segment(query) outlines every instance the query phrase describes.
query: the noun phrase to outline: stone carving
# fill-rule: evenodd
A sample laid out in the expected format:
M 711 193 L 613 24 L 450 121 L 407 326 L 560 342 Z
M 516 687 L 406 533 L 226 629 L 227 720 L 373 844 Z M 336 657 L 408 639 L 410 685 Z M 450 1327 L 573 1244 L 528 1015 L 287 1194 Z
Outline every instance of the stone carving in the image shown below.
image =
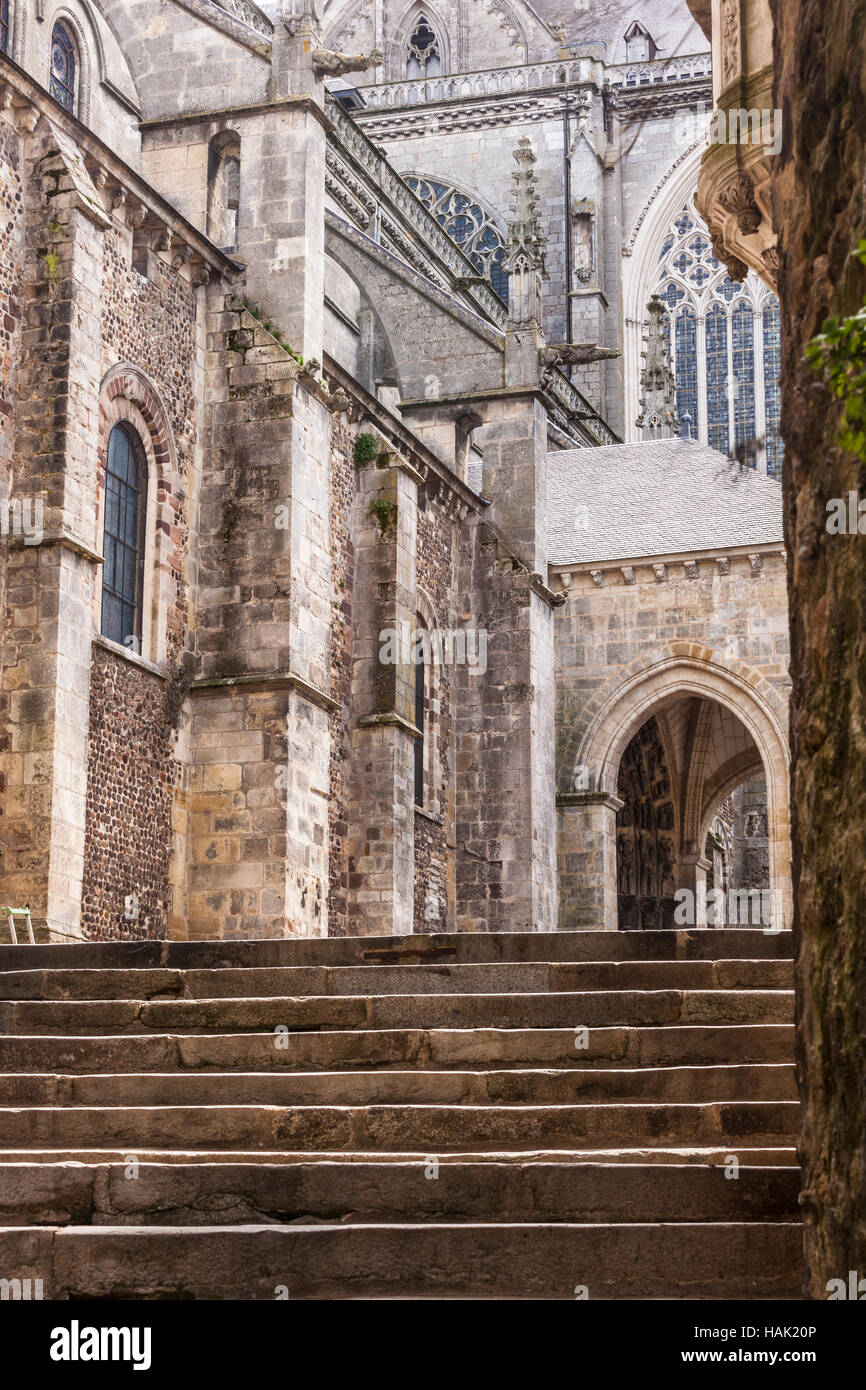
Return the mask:
M 384 61 L 384 52 L 375 48 L 367 55 L 350 55 L 319 48 L 312 51 L 312 61 L 314 70 L 319 77 L 327 76 L 336 77 L 351 72 L 364 72 L 371 68 L 380 66 Z
M 716 232 L 711 235 L 711 242 L 713 254 L 727 269 L 730 279 L 736 283 L 742 283 L 747 277 L 749 268 L 745 262 L 729 251 L 724 242 L 721 233 Z
M 548 345 L 540 354 L 542 363 L 546 366 L 575 366 L 586 365 L 597 361 L 618 358 L 621 354 L 618 349 L 603 348 L 593 343 L 563 344 Z
M 721 0 L 720 10 L 721 14 L 721 56 L 723 88 L 727 87 L 739 75 L 741 68 L 740 0 Z
M 719 201 L 724 210 L 737 216 L 738 230 L 744 235 L 752 235 L 756 233 L 761 224 L 762 216 L 754 198 L 754 189 L 751 181 L 746 175 L 742 175 L 720 192 Z

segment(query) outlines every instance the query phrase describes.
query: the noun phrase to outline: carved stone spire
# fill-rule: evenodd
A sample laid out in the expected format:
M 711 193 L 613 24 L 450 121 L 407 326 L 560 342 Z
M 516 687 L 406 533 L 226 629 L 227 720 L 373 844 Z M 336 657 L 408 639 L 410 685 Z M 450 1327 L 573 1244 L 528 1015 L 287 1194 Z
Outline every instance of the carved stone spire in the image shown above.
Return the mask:
M 506 258 L 504 266 L 510 277 L 509 293 L 510 319 L 514 324 L 525 325 L 533 323 L 541 327 L 541 280 L 545 275 L 545 242 L 537 211 L 538 203 L 534 169 L 536 159 L 529 138 L 522 136 L 514 153 L 517 168 L 513 175 L 513 194 L 514 206 L 509 229 Z
M 647 307 L 648 317 L 645 339 L 645 350 L 642 354 L 640 413 L 636 422 L 645 439 L 675 438 L 680 430 L 676 411 L 675 379 L 672 372 L 668 339 L 665 330 L 665 307 L 659 296 L 653 296 Z

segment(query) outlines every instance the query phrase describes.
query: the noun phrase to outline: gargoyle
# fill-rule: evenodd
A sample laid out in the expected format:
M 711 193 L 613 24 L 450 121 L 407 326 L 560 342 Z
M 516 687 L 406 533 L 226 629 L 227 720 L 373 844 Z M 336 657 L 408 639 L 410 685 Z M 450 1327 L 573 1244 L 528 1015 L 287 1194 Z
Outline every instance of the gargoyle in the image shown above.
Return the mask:
M 372 50 L 369 55 L 359 55 L 355 56 L 323 49 L 315 49 L 312 54 L 312 60 L 315 72 L 319 76 L 337 77 L 349 72 L 364 71 L 382 64 L 384 60 L 384 53 L 377 49 Z
M 616 358 L 622 355 L 619 350 L 603 348 L 593 343 L 580 343 L 578 344 L 555 344 L 542 349 L 541 356 L 543 364 L 550 367 L 559 366 L 576 366 L 585 365 L 596 361 Z

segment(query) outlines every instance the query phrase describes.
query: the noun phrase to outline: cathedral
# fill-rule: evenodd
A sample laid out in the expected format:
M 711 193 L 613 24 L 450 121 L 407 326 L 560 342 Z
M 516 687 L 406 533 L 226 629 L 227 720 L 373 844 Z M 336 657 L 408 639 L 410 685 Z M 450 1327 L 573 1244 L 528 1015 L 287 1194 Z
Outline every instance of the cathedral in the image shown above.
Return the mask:
M 767 188 L 778 114 L 751 94 L 770 79 L 762 28 L 725 0 L 0 0 L 0 1297 L 64 1299 L 503 1298 L 798 1299 L 803 1277 L 793 1019 L 793 896 L 788 582 L 781 488 L 779 255 Z
M 556 0 L 287 0 L 261 7 L 250 0 L 2 0 L 0 467 L 3 493 L 0 878 L 3 902 L 28 911 L 44 940 L 341 935 L 671 926 L 682 889 L 701 923 L 708 887 L 766 889 L 780 926 L 790 913 L 785 711 L 789 688 L 779 486 L 779 308 L 770 284 L 727 256 L 694 204 L 713 96 L 709 44 L 684 3 L 563 6 Z

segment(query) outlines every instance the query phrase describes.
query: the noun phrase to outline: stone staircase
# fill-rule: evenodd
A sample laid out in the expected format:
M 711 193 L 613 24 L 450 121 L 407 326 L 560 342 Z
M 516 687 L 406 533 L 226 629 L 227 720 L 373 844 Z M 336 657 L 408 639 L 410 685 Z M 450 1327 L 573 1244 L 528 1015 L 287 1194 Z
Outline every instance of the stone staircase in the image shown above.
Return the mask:
M 45 1298 L 383 1298 L 798 1299 L 802 1296 L 790 935 L 731 928 L 717 931 L 467 935 L 373 939 L 0 946 L 0 1278 L 42 1278 Z

